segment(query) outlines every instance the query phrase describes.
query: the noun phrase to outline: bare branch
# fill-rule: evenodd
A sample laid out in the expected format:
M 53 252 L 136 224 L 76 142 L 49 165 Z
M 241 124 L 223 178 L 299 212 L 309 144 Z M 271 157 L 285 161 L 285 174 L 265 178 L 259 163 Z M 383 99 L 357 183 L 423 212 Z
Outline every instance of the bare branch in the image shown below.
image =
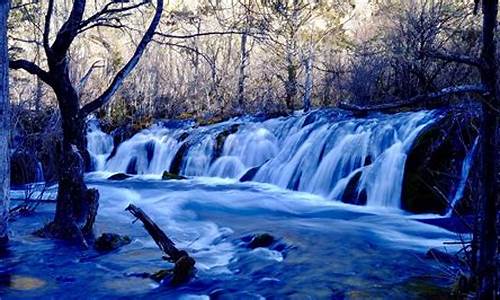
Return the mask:
M 163 0 L 157 0 L 157 5 L 155 14 L 146 32 L 139 43 L 133 55 L 123 68 L 118 72 L 108 88 L 104 92 L 101 96 L 82 107 L 80 111 L 80 117 L 84 118 L 93 111 L 101 107 L 110 101 L 112 97 L 123 83 L 125 79 L 138 63 L 144 52 L 147 46 L 152 40 L 154 36 L 156 28 L 157 28 L 160 21 L 163 10 Z
M 51 19 L 53 11 L 54 4 L 54 0 L 49 0 L 47 12 L 45 18 L 45 22 L 43 36 L 43 46 L 45 50 L 47 56 L 49 56 L 51 51 L 50 48 L 49 44 L 50 32 L 50 27 Z
M 83 77 L 81 78 L 77 88 L 76 89 L 79 94 L 80 94 L 81 91 L 85 86 L 93 71 L 98 68 L 102 68 L 104 67 L 103 65 L 99 65 L 100 61 L 97 61 L 92 64 L 92 65 L 87 71 Z
M 19 60 L 13 60 L 9 61 L 9 68 L 16 70 L 22 69 L 33 75 L 34 75 L 38 76 L 41 80 L 50 85 L 51 83 L 50 77 L 48 73 L 44 70 L 34 63 L 26 60 L 21 59 Z
M 62 59 L 66 54 L 67 51 L 76 37 L 78 33 L 79 26 L 82 20 L 85 9 L 86 4 L 86 0 L 75 0 L 70 14 L 68 18 L 65 23 L 61 27 L 51 48 L 51 52 L 57 54 L 56 60 Z
M 440 51 L 425 51 L 423 54 L 426 56 L 437 59 L 449 62 L 461 63 L 476 67 L 480 67 L 481 65 L 480 61 L 479 60 L 469 56 L 465 55 L 456 54 L 439 52 Z
M 211 32 L 203 32 L 191 34 L 183 35 L 179 35 L 167 34 L 159 32 L 155 32 L 156 35 L 167 38 L 180 39 L 186 39 L 204 36 L 223 35 L 241 35 L 246 34 L 251 35 L 248 33 L 243 32 L 245 31 L 215 31 Z
M 150 0 L 145 0 L 141 2 L 133 5 L 128 6 L 124 6 L 117 8 L 110 8 L 114 5 L 120 4 L 122 2 L 114 1 L 108 3 L 98 12 L 86 19 L 81 22 L 79 26 L 81 32 L 87 29 L 83 29 L 88 26 L 92 23 L 100 22 L 102 24 L 103 19 L 109 19 L 104 16 L 109 16 L 115 14 L 126 12 L 140 7 L 149 3 L 150 3 Z M 96 26 L 91 26 L 94 27 Z

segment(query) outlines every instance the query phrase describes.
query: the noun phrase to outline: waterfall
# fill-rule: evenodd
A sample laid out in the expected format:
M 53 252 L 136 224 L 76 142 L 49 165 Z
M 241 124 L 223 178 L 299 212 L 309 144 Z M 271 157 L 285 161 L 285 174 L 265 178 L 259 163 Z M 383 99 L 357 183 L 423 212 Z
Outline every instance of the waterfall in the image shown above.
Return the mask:
M 107 157 L 109 156 L 113 148 L 113 138 L 109 135 L 101 131 L 99 124 L 96 119 L 90 119 L 87 124 L 87 148 L 90 154 L 92 161 L 92 166 L 94 170 L 102 170 L 104 169 Z
M 448 217 L 452 216 L 453 210 L 458 203 L 462 198 L 469 175 L 473 160 L 479 140 L 479 136 L 475 140 L 473 145 L 466 155 L 462 164 L 460 180 L 456 189 L 453 195 L 448 199 L 451 199 L 449 209 L 445 216 Z
M 419 133 L 440 116 L 436 111 L 423 111 L 390 115 L 374 114 L 365 118 L 355 118 L 345 112 L 337 110 L 318 110 L 306 114 L 298 113 L 292 116 L 263 120 L 250 117 L 235 118 L 225 122 L 208 126 L 198 126 L 190 121 L 180 126 L 172 126 L 167 123 L 159 123 L 138 133 L 118 147 L 113 157 L 108 157 L 112 150 L 113 144 L 112 138 L 102 132 L 95 126 L 89 130 L 89 150 L 95 162 L 95 170 L 136 174 L 160 174 L 167 169 L 188 176 L 209 176 L 239 179 L 243 176 L 254 181 L 273 184 L 283 188 L 318 194 L 328 199 L 366 205 L 396 208 L 400 207 L 404 168 L 408 152 Z

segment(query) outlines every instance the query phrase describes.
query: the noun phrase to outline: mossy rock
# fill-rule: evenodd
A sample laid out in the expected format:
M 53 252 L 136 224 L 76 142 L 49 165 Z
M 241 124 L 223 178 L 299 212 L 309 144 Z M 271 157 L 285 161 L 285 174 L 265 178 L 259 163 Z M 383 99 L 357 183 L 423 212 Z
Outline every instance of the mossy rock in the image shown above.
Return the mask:
M 167 171 L 164 171 L 162 175 L 162 180 L 183 180 L 187 179 L 187 177 L 171 173 Z
M 127 236 L 123 236 L 113 233 L 103 233 L 100 237 L 96 239 L 94 246 L 97 251 L 102 252 L 107 252 L 115 250 L 121 247 L 131 243 L 131 238 Z
M 200 118 L 196 119 L 196 122 L 201 126 L 206 126 L 216 124 L 225 121 L 225 118 L 222 116 L 212 116 L 214 117 L 206 118 Z
M 107 178 L 107 180 L 120 181 L 127 179 L 132 177 L 133 176 L 123 173 L 116 173 L 118 174 L 111 175 L 111 176 Z

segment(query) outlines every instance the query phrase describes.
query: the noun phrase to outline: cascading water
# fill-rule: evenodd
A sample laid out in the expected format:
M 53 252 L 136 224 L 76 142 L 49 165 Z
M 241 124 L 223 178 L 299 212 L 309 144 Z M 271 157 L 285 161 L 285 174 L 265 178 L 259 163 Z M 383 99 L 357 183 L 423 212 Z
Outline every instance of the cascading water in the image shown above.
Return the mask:
M 403 176 L 407 154 L 419 132 L 440 117 L 436 111 L 426 111 L 388 115 L 375 115 L 365 118 L 354 118 L 349 114 L 335 110 L 326 110 L 260 121 L 254 118 L 238 118 L 210 126 L 198 127 L 192 123 L 184 123 L 181 127 L 158 124 L 140 132 L 121 144 L 113 157 L 109 157 L 113 144 L 112 138 L 101 132 L 96 125 L 89 130 L 89 149 L 95 161 L 95 170 L 136 174 L 160 174 L 167 169 L 188 176 L 207 176 L 239 179 L 250 170 L 253 174 L 249 178 L 254 181 L 269 183 L 285 188 L 317 194 L 332 200 L 342 200 L 353 203 L 395 208 L 400 208 Z
M 470 170 L 472 166 L 472 162 L 479 142 L 479 136 L 475 140 L 473 145 L 469 152 L 466 155 L 462 164 L 461 176 L 457 187 L 453 194 L 450 198 L 450 206 L 448 212 L 446 213 L 446 217 L 452 216 L 453 210 L 458 203 L 462 198 L 464 193 L 467 181 L 469 177 Z
M 101 131 L 99 124 L 96 119 L 92 119 L 88 121 L 87 138 L 87 148 L 91 156 L 93 169 L 97 170 L 101 170 L 104 168 L 107 158 L 110 154 L 113 148 L 113 138 L 109 135 Z

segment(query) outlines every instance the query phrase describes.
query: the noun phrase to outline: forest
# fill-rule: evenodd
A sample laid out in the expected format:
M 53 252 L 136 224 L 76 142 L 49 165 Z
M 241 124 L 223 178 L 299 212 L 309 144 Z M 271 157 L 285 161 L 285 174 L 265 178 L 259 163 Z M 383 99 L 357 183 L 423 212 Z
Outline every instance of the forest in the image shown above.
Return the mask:
M 0 0 L 0 299 L 120 299 L 125 298 L 184 299 L 500 299 L 500 166 L 499 125 L 500 109 L 498 0 L 12 0 Z

